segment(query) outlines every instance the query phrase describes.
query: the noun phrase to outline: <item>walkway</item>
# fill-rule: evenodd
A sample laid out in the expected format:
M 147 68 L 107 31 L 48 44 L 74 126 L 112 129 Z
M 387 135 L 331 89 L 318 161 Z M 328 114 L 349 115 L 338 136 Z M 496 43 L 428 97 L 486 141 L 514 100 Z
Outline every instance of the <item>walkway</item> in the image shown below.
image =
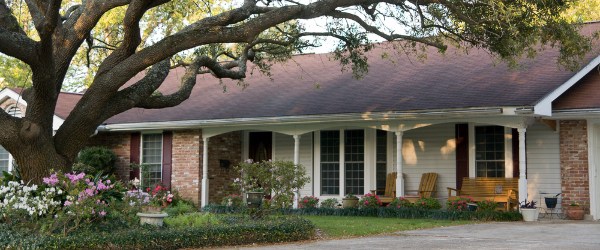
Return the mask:
M 600 249 L 600 223 L 588 221 L 545 221 L 532 223 L 516 222 L 504 222 L 477 224 L 447 227 L 423 230 L 406 231 L 393 234 L 359 238 L 315 241 L 267 246 L 247 247 L 243 249 L 283 249 L 287 250 L 296 249 L 366 249 L 370 250 L 377 249 Z

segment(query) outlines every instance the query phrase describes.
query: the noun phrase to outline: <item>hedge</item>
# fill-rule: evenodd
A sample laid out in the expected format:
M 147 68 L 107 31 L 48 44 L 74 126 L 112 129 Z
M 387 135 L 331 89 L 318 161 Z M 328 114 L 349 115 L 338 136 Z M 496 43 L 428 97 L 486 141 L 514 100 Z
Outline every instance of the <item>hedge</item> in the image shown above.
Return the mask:
M 325 208 L 284 209 L 275 210 L 276 213 L 284 214 L 307 215 L 342 216 L 359 216 L 391 218 L 429 219 L 448 220 L 467 220 L 490 221 L 518 221 L 522 220 L 521 214 L 517 212 L 487 211 L 478 212 L 462 211 L 432 210 L 428 210 L 416 208 L 401 208 L 381 207 L 379 208 Z M 244 208 L 234 208 L 218 205 L 209 205 L 202 210 L 215 213 L 242 213 L 247 210 Z
M 239 223 L 239 221 L 232 221 L 226 225 L 214 225 L 199 227 L 181 228 L 160 228 L 148 226 L 113 232 L 93 232 L 89 231 L 77 233 L 68 236 L 46 235 L 28 235 L 14 231 L 4 224 L 0 225 L 0 247 L 15 249 L 139 249 L 167 249 L 238 245 L 257 243 L 267 243 L 295 241 L 309 239 L 314 236 L 314 225 L 308 220 L 293 216 L 291 217 L 278 217 L 279 219 L 270 218 L 263 221 L 246 221 L 246 223 Z

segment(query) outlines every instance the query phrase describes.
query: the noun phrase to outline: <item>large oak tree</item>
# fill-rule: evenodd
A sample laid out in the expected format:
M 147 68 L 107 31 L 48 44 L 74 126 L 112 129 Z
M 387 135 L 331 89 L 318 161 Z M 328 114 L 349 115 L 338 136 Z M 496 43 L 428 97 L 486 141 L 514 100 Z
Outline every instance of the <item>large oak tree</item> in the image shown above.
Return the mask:
M 30 67 L 32 85 L 22 93 L 28 104 L 24 118 L 16 118 L 0 110 L 0 144 L 13 155 L 24 179 L 38 181 L 52 169 L 68 170 L 77 154 L 100 124 L 108 118 L 135 107 L 155 109 L 178 105 L 189 97 L 197 74 L 210 73 L 219 78 L 241 79 L 245 78 L 248 60 L 268 71 L 268 61 L 281 60 L 312 43 L 307 37 L 331 36 L 340 41 L 334 56 L 344 65 L 350 65 L 358 76 L 368 67 L 362 53 L 370 48 L 368 33 L 386 40 L 402 40 L 403 47 L 418 53 L 420 46 L 434 46 L 443 51 L 447 46 L 480 47 L 510 62 L 523 55 L 533 55 L 539 45 L 561 46 L 561 64 L 573 66 L 589 47 L 589 40 L 579 36 L 576 26 L 568 23 L 561 15 L 571 2 L 554 0 L 412 0 L 314 0 L 310 1 L 272 0 L 219 1 L 215 0 L 183 1 L 173 4 L 166 0 L 91 0 L 73 1 L 47 0 L 0 0 L 0 53 L 4 54 L 4 65 L 13 66 L 15 58 L 21 67 Z M 90 66 L 87 77 L 89 88 L 55 135 L 52 130 L 52 120 L 59 92 L 69 81 L 70 72 L 81 70 L 83 60 Z M 187 66 L 179 91 L 164 96 L 156 92 L 172 66 Z M 323 30 L 308 30 L 297 20 L 322 18 L 326 24 Z M 146 70 L 145 76 L 133 84 L 124 86 L 134 75 Z

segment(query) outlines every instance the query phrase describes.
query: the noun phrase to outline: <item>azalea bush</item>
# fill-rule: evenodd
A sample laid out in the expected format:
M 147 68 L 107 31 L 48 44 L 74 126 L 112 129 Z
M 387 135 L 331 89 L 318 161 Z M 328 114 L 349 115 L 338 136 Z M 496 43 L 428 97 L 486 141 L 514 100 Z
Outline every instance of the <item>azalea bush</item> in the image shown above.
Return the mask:
M 300 209 L 301 208 L 315 208 L 317 207 L 319 203 L 319 199 L 317 197 L 311 196 L 305 196 L 303 197 L 302 197 L 298 205 Z
M 335 198 L 329 198 L 322 201 L 320 207 L 323 208 L 335 208 L 338 203 L 338 200 Z
M 259 191 L 271 196 L 269 203 L 273 207 L 278 208 L 291 207 L 294 195 L 294 191 L 300 189 L 310 180 L 304 167 L 300 165 L 296 165 L 290 161 L 268 161 L 254 162 L 251 160 L 247 160 L 234 167 L 239 177 L 234 180 L 233 186 L 242 193 L 250 191 Z
M 498 206 L 498 203 L 494 201 L 490 200 L 485 200 L 477 202 L 477 205 L 478 211 L 495 211 Z
M 387 206 L 387 207 L 396 208 L 403 208 L 414 207 L 414 204 L 412 203 L 407 199 L 403 197 L 395 197 Z
M 416 208 L 419 208 L 427 210 L 433 210 L 442 208 L 440 203 L 437 199 L 433 198 L 420 198 L 414 203 Z
M 474 203 L 474 201 L 472 198 L 464 196 L 460 196 L 453 199 L 452 198 L 447 200 L 446 204 L 447 210 L 452 211 L 466 211 L 468 208 L 468 203 Z
M 369 193 L 367 193 L 361 198 L 358 204 L 360 208 L 376 208 L 382 205 L 382 203 L 380 199 L 377 195 Z

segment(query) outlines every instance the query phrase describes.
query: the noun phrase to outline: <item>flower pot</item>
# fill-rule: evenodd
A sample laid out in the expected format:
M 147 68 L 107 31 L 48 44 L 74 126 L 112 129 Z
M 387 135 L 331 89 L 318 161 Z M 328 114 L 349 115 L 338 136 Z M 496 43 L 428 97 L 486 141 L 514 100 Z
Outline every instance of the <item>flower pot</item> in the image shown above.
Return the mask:
M 247 206 L 250 208 L 258 208 L 261 206 L 264 193 L 262 192 L 247 192 L 246 194 L 246 198 Z
M 342 207 L 345 208 L 356 208 L 358 205 L 359 198 L 343 198 L 342 201 Z
M 521 213 L 523 217 L 523 220 L 527 222 L 536 221 L 538 220 L 539 210 L 538 212 L 537 208 L 520 208 Z
M 557 204 L 557 197 L 545 197 L 544 200 L 545 198 L 546 207 L 549 208 L 555 208 Z
M 140 224 L 142 225 L 147 224 L 156 226 L 161 227 L 163 226 L 163 219 L 169 215 L 165 213 L 137 213 L 137 216 L 140 217 Z
M 568 219 L 575 220 L 583 220 L 584 216 L 584 210 L 582 207 L 576 206 L 569 206 L 565 213 Z

